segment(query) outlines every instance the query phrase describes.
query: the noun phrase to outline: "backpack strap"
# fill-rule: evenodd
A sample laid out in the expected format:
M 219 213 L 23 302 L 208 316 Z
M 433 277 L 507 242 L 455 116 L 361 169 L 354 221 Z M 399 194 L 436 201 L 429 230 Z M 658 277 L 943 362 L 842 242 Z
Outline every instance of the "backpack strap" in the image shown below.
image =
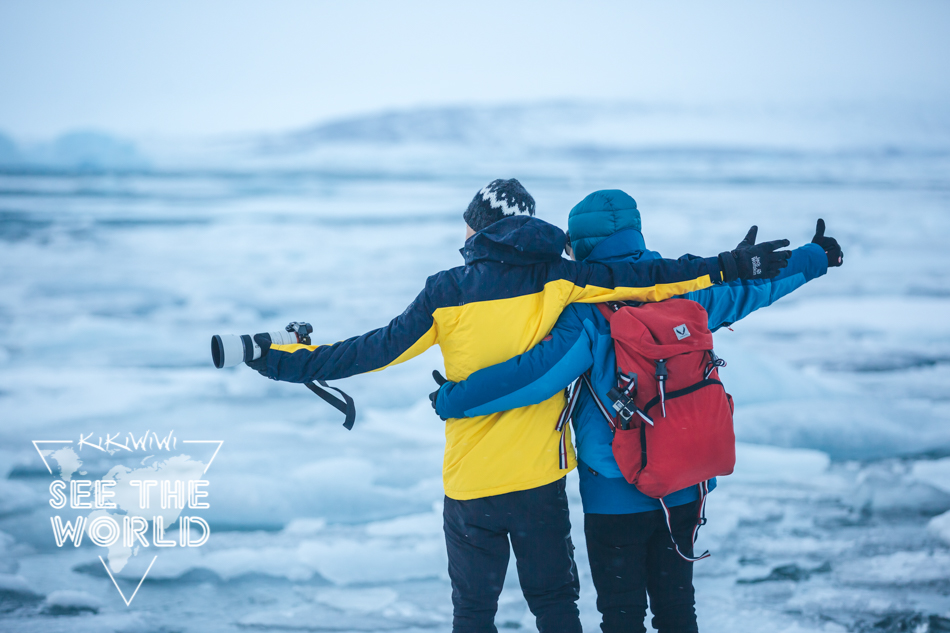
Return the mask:
M 668 378 L 668 372 L 665 359 L 661 359 L 654 361 L 656 368 L 655 376 L 658 387 L 658 393 L 660 400 L 662 410 L 662 414 L 665 419 L 666 415 L 666 405 L 665 407 L 666 393 L 665 385 Z
M 564 470 L 568 469 L 567 448 L 567 438 L 565 426 L 567 422 L 571 417 L 576 404 L 577 399 L 580 389 L 580 379 L 577 379 L 569 390 L 567 403 L 559 417 L 555 430 L 561 433 L 559 445 L 559 469 Z
M 590 378 L 590 371 L 583 374 L 580 378 L 590 391 L 593 401 L 610 426 L 612 432 L 616 430 L 616 423 L 614 419 L 597 396 L 593 388 Z
M 304 383 L 306 387 L 319 397 L 345 415 L 345 419 L 343 426 L 348 430 L 352 430 L 355 420 L 355 404 L 353 398 L 341 390 L 330 386 L 323 380 L 315 381 L 327 389 L 331 389 L 339 393 L 344 398 L 342 400 L 312 382 Z
M 705 510 L 705 506 L 706 498 L 709 492 L 709 480 L 699 483 L 699 500 L 697 518 L 692 535 L 692 542 L 695 543 L 698 535 L 699 528 L 706 523 Z M 711 555 L 708 550 L 696 558 L 684 555 L 681 551 L 673 535 L 670 515 L 670 511 L 662 498 L 659 499 L 671 539 L 673 542 L 676 553 L 684 560 L 690 562 L 695 562 L 707 558 Z
M 568 387 L 568 399 L 566 405 L 558 419 L 555 431 L 562 431 L 563 428 L 568 420 L 570 419 L 576 404 L 579 388 L 580 379 L 577 379 L 572 385 Z

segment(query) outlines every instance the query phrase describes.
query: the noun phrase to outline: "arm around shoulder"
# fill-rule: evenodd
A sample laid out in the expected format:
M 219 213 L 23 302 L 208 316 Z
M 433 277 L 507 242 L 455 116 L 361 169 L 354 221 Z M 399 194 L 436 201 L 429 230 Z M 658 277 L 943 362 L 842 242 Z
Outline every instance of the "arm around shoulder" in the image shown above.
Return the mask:
M 641 262 L 606 263 L 592 262 L 573 262 L 565 260 L 564 264 L 576 285 L 571 297 L 572 302 L 588 303 L 629 300 L 655 302 L 696 290 L 700 290 L 722 280 L 722 271 L 718 257 L 704 258 L 687 255 L 676 260 L 658 259 Z
M 582 323 L 573 308 L 564 311 L 549 335 L 528 351 L 509 360 L 474 372 L 465 380 L 455 383 L 447 383 L 439 390 L 435 405 L 436 411 L 442 418 L 458 418 L 489 414 L 542 402 L 554 396 L 590 367 L 593 360 L 590 349 L 590 340 Z

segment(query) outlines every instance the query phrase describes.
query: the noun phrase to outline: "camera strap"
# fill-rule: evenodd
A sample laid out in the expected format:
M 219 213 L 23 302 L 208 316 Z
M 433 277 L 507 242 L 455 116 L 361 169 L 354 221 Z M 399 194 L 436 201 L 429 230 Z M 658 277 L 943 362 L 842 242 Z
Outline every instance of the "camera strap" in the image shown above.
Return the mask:
M 307 388 L 322 399 L 345 415 L 345 420 L 343 425 L 347 430 L 351 430 L 355 421 L 355 404 L 353 398 L 341 390 L 330 386 L 323 380 L 315 381 L 327 389 L 332 389 L 342 396 L 343 400 L 335 396 L 324 389 L 311 382 L 304 383 Z

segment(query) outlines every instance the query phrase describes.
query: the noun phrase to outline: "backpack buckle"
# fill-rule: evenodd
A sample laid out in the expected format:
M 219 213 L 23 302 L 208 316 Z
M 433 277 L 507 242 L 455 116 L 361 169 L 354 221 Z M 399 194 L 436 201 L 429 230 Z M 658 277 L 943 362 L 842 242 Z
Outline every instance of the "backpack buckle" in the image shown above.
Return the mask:
M 629 374 L 620 374 L 617 382 L 621 384 L 626 383 L 622 388 L 615 387 L 610 390 L 607 395 L 611 402 L 612 407 L 621 420 L 621 430 L 628 430 L 630 426 L 629 422 L 635 414 L 640 416 L 643 420 L 652 426 L 653 420 L 637 407 L 634 401 L 637 393 L 637 374 L 631 373 Z
M 704 379 L 708 379 L 714 369 L 724 367 L 727 365 L 726 361 L 718 357 L 713 350 L 706 350 L 710 358 L 706 365 L 706 369 L 704 373 Z

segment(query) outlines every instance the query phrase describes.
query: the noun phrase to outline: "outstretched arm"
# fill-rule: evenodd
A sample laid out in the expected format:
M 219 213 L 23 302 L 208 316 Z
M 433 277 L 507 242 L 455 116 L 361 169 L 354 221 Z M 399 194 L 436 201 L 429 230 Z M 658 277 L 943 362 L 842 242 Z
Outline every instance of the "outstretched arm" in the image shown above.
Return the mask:
M 792 255 L 786 268 L 773 279 L 753 281 L 738 280 L 685 294 L 682 298 L 698 301 L 706 310 L 709 317 L 709 327 L 711 331 L 728 326 L 757 310 L 768 306 L 813 279 L 825 274 L 827 270 L 827 260 L 824 251 L 817 244 L 807 244 L 792 251 Z
M 478 416 L 526 406 L 547 400 L 568 385 L 591 366 L 593 360 L 590 339 L 575 309 L 568 308 L 561 315 L 550 335 L 528 351 L 507 361 L 474 372 L 465 380 L 457 383 L 447 382 L 438 392 L 434 405 L 437 413 L 445 419 Z
M 718 257 L 702 258 L 686 255 L 676 260 L 658 259 L 647 262 L 625 262 L 608 264 L 596 262 L 577 262 L 565 260 L 561 263 L 567 270 L 566 276 L 573 279 L 574 286 L 568 302 L 589 303 L 629 300 L 645 302 L 656 302 L 692 291 L 700 290 L 722 281 L 722 271 Z
M 736 322 L 760 308 L 768 306 L 813 279 L 825 274 L 830 266 L 840 266 L 843 261 L 842 252 L 836 240 L 825 236 L 825 222 L 820 218 L 817 223 L 815 236 L 812 242 L 792 251 L 787 267 L 772 279 L 754 280 L 740 280 L 688 293 L 682 297 L 699 302 L 707 311 L 709 318 L 709 329 L 713 331 Z M 738 248 L 755 243 L 757 228 L 753 226 Z
M 270 345 L 269 339 L 263 347 L 270 347 L 261 359 L 248 364 L 265 375 L 276 380 L 301 383 L 319 379 L 326 380 L 343 378 L 362 373 L 379 370 L 407 360 L 423 352 L 437 342 L 437 334 L 427 290 L 433 278 L 429 278 L 426 290 L 422 291 L 408 308 L 385 327 L 330 345 Z
M 728 283 L 738 279 L 755 280 L 775 277 L 786 265 L 791 252 L 779 249 L 788 245 L 788 240 L 776 240 L 756 245 L 746 237 L 734 250 L 722 253 L 717 257 L 703 258 L 687 255 L 675 260 L 658 259 L 645 262 L 632 262 L 608 264 L 600 263 L 563 261 L 562 265 L 570 269 L 568 273 L 573 275 L 575 287 L 568 302 L 594 303 L 608 301 L 631 300 L 646 302 L 655 302 L 707 288 L 714 284 Z M 754 239 L 755 227 L 749 233 Z

